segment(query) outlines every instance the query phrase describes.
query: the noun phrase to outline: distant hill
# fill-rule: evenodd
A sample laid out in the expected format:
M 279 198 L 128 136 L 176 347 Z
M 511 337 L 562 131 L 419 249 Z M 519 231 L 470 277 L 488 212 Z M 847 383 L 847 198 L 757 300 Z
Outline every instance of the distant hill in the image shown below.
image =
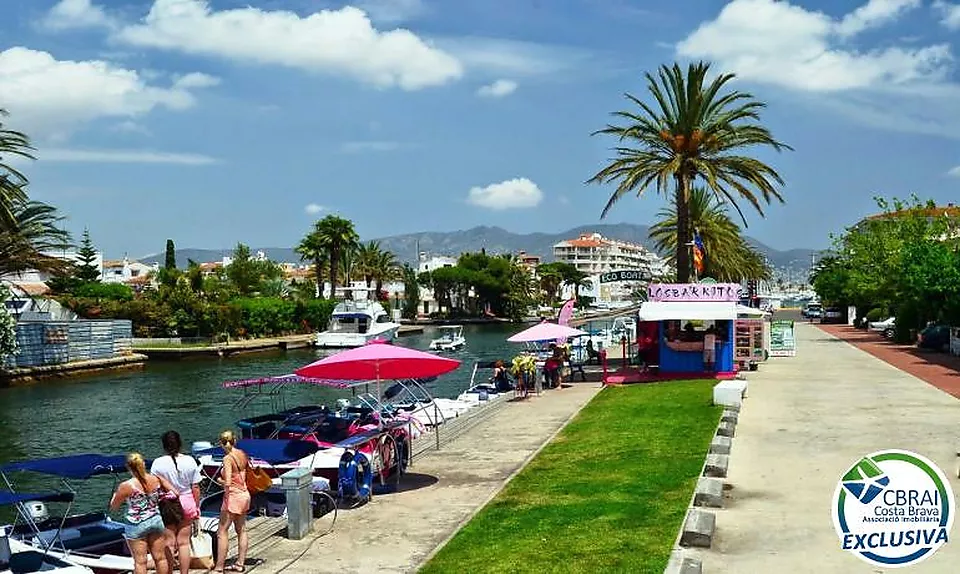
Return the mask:
M 562 240 L 576 237 L 581 233 L 597 232 L 606 237 L 643 244 L 652 248 L 652 243 L 648 238 L 649 226 L 621 223 L 613 224 L 585 225 L 557 233 L 540 233 L 520 234 L 511 232 L 498 227 L 481 226 L 466 230 L 447 232 L 422 232 L 378 238 L 383 248 L 393 252 L 402 262 L 416 262 L 417 249 L 428 254 L 456 256 L 464 252 L 478 251 L 482 248 L 491 253 L 515 253 L 521 250 L 533 255 L 539 255 L 546 261 L 552 260 L 552 246 Z M 769 259 L 774 267 L 801 270 L 809 268 L 811 256 L 818 251 L 807 249 L 776 250 L 748 236 L 747 240 Z M 231 253 L 231 249 L 177 249 L 177 264 L 183 268 L 189 259 L 199 262 L 218 261 Z M 292 248 L 262 248 L 250 248 L 255 253 L 261 249 L 269 259 L 279 262 L 299 262 L 300 258 Z M 144 263 L 163 262 L 163 252 L 141 259 Z

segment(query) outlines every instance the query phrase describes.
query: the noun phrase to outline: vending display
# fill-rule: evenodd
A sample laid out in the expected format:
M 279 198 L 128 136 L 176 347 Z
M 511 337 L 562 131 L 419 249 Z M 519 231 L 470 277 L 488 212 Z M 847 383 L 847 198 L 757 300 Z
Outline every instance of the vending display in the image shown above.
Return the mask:
M 735 322 L 734 331 L 734 360 L 742 368 L 748 368 L 764 360 L 764 321 L 760 319 L 740 319 Z

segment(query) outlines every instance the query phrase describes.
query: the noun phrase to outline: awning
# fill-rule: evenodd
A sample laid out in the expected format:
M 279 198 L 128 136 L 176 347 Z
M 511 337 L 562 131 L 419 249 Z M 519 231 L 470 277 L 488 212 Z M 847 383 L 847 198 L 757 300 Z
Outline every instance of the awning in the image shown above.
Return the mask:
M 638 320 L 643 321 L 686 320 L 733 320 L 737 318 L 737 304 L 733 302 L 644 302 L 638 313 Z

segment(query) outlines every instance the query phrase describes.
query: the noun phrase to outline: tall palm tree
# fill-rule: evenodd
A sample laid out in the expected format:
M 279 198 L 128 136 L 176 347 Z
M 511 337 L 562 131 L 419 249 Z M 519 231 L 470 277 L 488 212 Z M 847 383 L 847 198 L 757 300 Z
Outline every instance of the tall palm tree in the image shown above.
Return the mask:
M 381 253 L 380 242 L 376 241 L 370 241 L 359 245 L 358 246 L 355 253 L 355 264 L 357 274 L 362 276 L 368 289 L 374 280 L 377 263 Z
M 402 268 L 396 256 L 393 252 L 386 250 L 379 250 L 376 258 L 373 263 L 372 272 L 378 296 L 381 292 L 384 284 L 390 281 L 399 280 L 402 276 Z
M 27 198 L 25 187 L 28 181 L 24 175 L 4 161 L 7 156 L 11 156 L 29 159 L 34 159 L 30 152 L 34 149 L 30 144 L 29 137 L 20 132 L 4 128 L 2 121 L 0 121 L 0 229 L 7 229 L 17 226 L 16 218 L 14 213 L 16 204 L 26 202 Z M 0 108 L 0 118 L 7 116 L 6 110 Z
M 708 190 L 701 187 L 695 187 L 691 191 L 688 207 L 689 222 L 692 229 L 698 232 L 704 244 L 705 253 L 704 275 L 722 281 L 740 281 L 746 279 L 764 279 L 770 277 L 770 269 L 761 255 L 741 236 L 741 229 L 732 221 L 727 212 L 727 206 Z M 660 252 L 674 252 L 676 247 L 678 218 L 675 200 L 671 200 L 669 206 L 658 213 L 659 221 L 650 229 L 650 236 Z
M 329 215 L 314 224 L 318 242 L 326 252 L 330 270 L 329 276 L 331 284 L 331 296 L 335 295 L 340 268 L 345 255 L 357 247 L 359 243 L 359 238 L 352 221 L 335 215 Z
M 324 289 L 324 269 L 328 263 L 328 253 L 319 233 L 314 229 L 301 239 L 295 250 L 300 256 L 302 261 L 309 261 L 313 264 L 314 270 L 314 276 L 316 284 L 315 293 L 315 297 L 322 297 Z
M 69 270 L 71 264 L 64 259 L 47 254 L 72 248 L 71 235 L 59 226 L 63 219 L 54 207 L 40 202 L 29 201 L 24 203 L 14 203 L 12 210 L 14 225 L 0 229 L 0 276 L 32 270 L 53 274 L 63 274 Z
M 773 200 L 784 201 L 776 186 L 783 186 L 783 180 L 775 170 L 764 162 L 742 154 L 755 146 L 772 148 L 778 151 L 793 149 L 774 138 L 760 122 L 760 111 L 765 105 L 750 94 L 724 88 L 736 76 L 723 73 L 708 80 L 709 63 L 690 63 L 685 74 L 679 65 L 661 66 L 657 76 L 646 73 L 647 88 L 656 103 L 650 105 L 629 94 L 625 97 L 639 109 L 634 111 L 617 111 L 612 114 L 623 121 L 623 125 L 612 125 L 593 133 L 612 135 L 618 139 L 615 159 L 591 178 L 588 183 L 618 183 L 602 212 L 601 219 L 621 197 L 634 192 L 640 197 L 652 185 L 661 195 L 670 196 L 670 183 L 678 215 L 675 254 L 678 282 L 689 282 L 691 232 L 688 207 L 692 186 L 699 178 L 716 197 L 732 204 L 746 225 L 746 220 L 737 202 L 744 199 L 763 215 L 761 200 L 768 204 Z

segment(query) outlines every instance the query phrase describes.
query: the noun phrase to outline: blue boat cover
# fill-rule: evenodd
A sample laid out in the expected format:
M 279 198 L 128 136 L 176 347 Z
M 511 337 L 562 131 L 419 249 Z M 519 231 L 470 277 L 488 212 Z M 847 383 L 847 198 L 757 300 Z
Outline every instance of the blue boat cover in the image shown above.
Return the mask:
M 70 492 L 27 493 L 17 493 L 6 491 L 0 491 L 0 506 L 14 505 L 18 503 L 30 501 L 51 502 L 71 502 L 74 498 L 74 494 Z
M 94 476 L 110 474 L 118 474 L 126 471 L 124 455 L 79 454 L 66 456 L 30 460 L 10 463 L 0 466 L 0 472 L 23 471 L 28 471 L 72 479 L 87 479 Z M 146 461 L 146 466 L 150 467 L 150 461 Z
M 320 450 L 319 446 L 313 442 L 297 440 L 263 439 L 245 439 L 237 442 L 236 447 L 245 452 L 250 458 L 273 465 L 282 464 L 299 460 L 311 455 Z M 224 454 L 222 447 L 215 447 L 197 452 L 197 456 L 210 455 L 221 458 Z

